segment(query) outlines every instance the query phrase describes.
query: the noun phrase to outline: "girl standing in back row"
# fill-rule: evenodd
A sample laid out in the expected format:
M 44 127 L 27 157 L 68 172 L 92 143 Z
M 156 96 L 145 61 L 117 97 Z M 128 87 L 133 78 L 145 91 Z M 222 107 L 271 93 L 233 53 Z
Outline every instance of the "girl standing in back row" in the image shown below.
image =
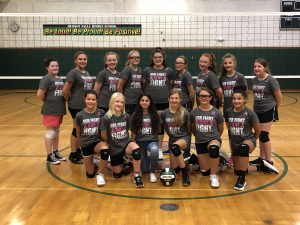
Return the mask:
M 272 156 L 271 144 L 269 136 L 270 128 L 271 130 L 272 123 L 279 120 L 278 113 L 278 109 L 281 105 L 282 100 L 282 96 L 279 84 L 275 78 L 271 76 L 270 71 L 268 64 L 266 60 L 262 58 L 259 58 L 255 60 L 253 68 L 256 76 L 253 80 L 252 90 L 254 95 L 254 103 L 253 108 L 255 113 L 258 115 L 261 132 L 259 137 L 260 151 L 260 156 L 257 160 L 250 161 L 250 164 L 255 165 L 259 164 L 262 159 L 266 160 L 273 165 Z
M 62 89 L 64 84 L 62 80 L 58 75 L 59 70 L 59 66 L 57 60 L 53 58 L 49 58 L 44 60 L 44 65 L 48 73 L 44 76 L 40 82 L 38 91 L 37 95 L 43 102 L 41 113 L 43 114 L 43 123 L 46 128 L 45 143 L 47 154 L 47 162 L 53 164 L 60 164 L 60 161 L 64 161 L 67 159 L 60 155 L 58 151 L 59 140 L 60 124 L 62 123 L 63 117 L 66 113 L 65 99 L 63 95 Z

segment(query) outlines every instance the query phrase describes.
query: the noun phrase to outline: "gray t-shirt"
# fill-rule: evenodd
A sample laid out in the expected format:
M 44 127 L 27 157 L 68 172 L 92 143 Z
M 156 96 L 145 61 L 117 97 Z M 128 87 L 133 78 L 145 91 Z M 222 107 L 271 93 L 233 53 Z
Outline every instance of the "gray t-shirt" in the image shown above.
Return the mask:
M 181 126 L 177 126 L 174 122 L 174 113 L 171 113 L 169 109 L 167 109 L 163 111 L 160 117 L 163 125 L 166 131 L 169 136 L 170 141 L 173 142 L 181 138 L 188 137 L 190 137 L 189 130 L 189 113 L 186 111 L 185 111 L 183 120 L 183 124 Z
M 102 84 L 102 85 L 99 96 L 98 97 L 98 107 L 103 107 L 108 108 L 109 106 L 109 101 L 113 93 L 115 93 L 117 90 L 117 86 L 120 74 L 118 71 L 114 74 L 110 71 L 108 69 L 104 69 L 98 73 L 97 76 L 96 81 Z
M 41 113 L 45 115 L 65 115 L 66 113 L 66 105 L 64 96 L 62 91 L 64 84 L 61 78 L 57 76 L 55 77 L 51 75 L 47 74 L 41 80 L 39 84 L 39 88 L 42 89 L 46 90 L 45 95 L 45 97 L 42 108 Z
M 104 116 L 105 112 L 101 109 L 96 108 L 98 109 L 93 113 L 89 113 L 84 110 L 82 110 L 76 114 L 75 122 L 80 128 L 80 146 L 83 147 L 87 147 L 96 142 L 100 142 L 101 140 L 101 135 L 100 131 L 101 119 Z
M 101 122 L 101 130 L 108 132 L 107 133 L 107 142 L 109 145 L 110 156 L 115 156 L 119 155 L 123 153 L 125 148 L 130 141 L 129 133 L 128 132 L 130 125 L 130 118 L 129 114 L 125 113 L 124 115 L 118 116 L 113 115 L 109 118 L 107 114 L 104 115 Z
M 142 76 L 143 78 L 146 82 L 146 86 L 145 90 L 146 94 L 147 94 L 151 95 L 155 104 L 164 103 L 168 103 L 168 95 L 171 88 L 171 83 L 174 79 L 174 74 L 172 69 L 168 67 L 164 68 L 160 70 L 156 70 L 155 68 L 151 67 L 146 67 L 143 71 Z
M 126 97 L 126 104 L 137 104 L 139 96 L 142 94 L 142 89 L 141 91 L 142 83 L 142 73 L 141 68 L 139 68 L 138 66 L 137 71 L 133 70 L 130 66 L 126 66 L 123 70 L 120 75 L 120 79 L 122 79 L 126 81 L 124 88 L 124 94 Z
M 270 75 L 268 75 L 265 79 L 260 81 L 257 77 L 254 78 L 252 82 L 253 82 L 252 89 L 254 96 L 254 102 L 253 109 L 257 114 L 261 114 L 268 111 L 273 108 L 277 105 L 276 100 L 273 93 L 277 90 L 281 88 L 280 87 L 276 79 Z
M 226 111 L 225 116 L 225 120 L 229 125 L 229 126 L 231 141 L 234 145 L 238 145 L 242 143 L 245 140 L 251 140 L 254 144 L 256 140 L 253 132 L 252 129 L 255 123 L 259 123 L 259 121 L 257 115 L 253 111 L 246 107 L 240 112 L 235 112 L 230 108 Z
M 188 87 L 188 85 L 193 85 L 193 80 L 191 74 L 187 71 L 185 71 L 185 72 L 182 76 L 177 73 L 175 75 L 174 85 L 174 89 L 180 90 L 182 94 L 182 104 L 185 104 L 190 102 Z
M 85 107 L 84 98 L 84 91 L 92 89 L 93 85 L 93 80 L 88 71 L 82 72 L 74 68 L 68 73 L 66 78 L 66 82 L 71 82 L 72 86 L 70 92 L 70 96 L 68 104 L 69 108 L 76 109 L 82 109 Z
M 212 140 L 219 140 L 221 143 L 221 139 L 220 134 L 218 130 L 218 125 L 224 123 L 224 119 L 221 113 L 217 108 L 213 106 L 209 111 L 204 111 L 202 110 L 198 107 L 191 112 L 190 115 L 190 122 L 194 124 L 195 124 L 195 129 L 196 133 L 195 138 L 195 143 L 204 143 L 208 142 Z
M 143 114 L 143 118 L 142 127 L 138 132 L 136 135 L 136 140 L 137 142 L 152 141 L 158 141 L 158 137 L 157 130 L 153 130 L 152 127 L 152 123 L 151 118 L 149 114 Z M 157 125 L 160 126 L 160 121 L 153 121 L 159 124 Z M 133 115 L 134 115 L 133 113 L 132 117 L 133 119 Z
M 225 112 L 227 109 L 233 107 L 232 102 L 233 88 L 236 86 L 246 86 L 247 88 L 247 82 L 245 78 L 241 73 L 237 72 L 235 72 L 235 73 L 233 76 L 229 77 L 225 75 L 220 77 L 220 81 L 223 92 L 224 98 L 223 111 Z

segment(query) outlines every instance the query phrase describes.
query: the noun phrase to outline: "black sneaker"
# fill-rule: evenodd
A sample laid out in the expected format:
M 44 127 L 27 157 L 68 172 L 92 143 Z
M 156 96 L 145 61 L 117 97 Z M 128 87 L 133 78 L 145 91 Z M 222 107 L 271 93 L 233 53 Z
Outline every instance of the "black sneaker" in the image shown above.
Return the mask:
M 72 163 L 77 164 L 82 164 L 83 163 L 82 159 L 78 158 L 77 153 L 73 152 L 71 152 L 69 156 L 69 159 Z
M 262 161 L 262 160 L 259 156 L 257 159 L 250 161 L 249 162 L 250 165 L 254 166 L 261 165 Z
M 82 153 L 80 148 L 79 147 L 76 151 L 77 158 L 79 159 L 83 159 Z
M 238 178 L 234 187 L 235 190 L 243 191 L 246 185 L 245 177 L 244 175 L 240 175 Z
M 262 160 L 261 169 L 263 171 L 269 173 L 274 173 L 279 174 L 279 170 L 274 166 L 273 166 L 271 162 L 269 162 L 266 160 Z
M 49 153 L 51 154 L 48 154 L 47 158 L 47 162 L 51 164 L 58 165 L 56 164 L 60 164 L 60 161 L 59 160 L 55 158 L 55 154 L 53 153 Z
M 189 186 L 190 184 L 189 174 L 188 173 L 184 175 L 182 173 L 182 186 Z
M 137 176 L 135 177 L 134 177 L 133 181 L 137 188 L 143 188 L 144 186 L 144 184 L 142 180 L 141 176 Z
M 66 161 L 67 159 L 61 155 L 60 154 L 58 150 L 54 151 L 53 154 L 54 154 L 56 159 L 60 161 Z

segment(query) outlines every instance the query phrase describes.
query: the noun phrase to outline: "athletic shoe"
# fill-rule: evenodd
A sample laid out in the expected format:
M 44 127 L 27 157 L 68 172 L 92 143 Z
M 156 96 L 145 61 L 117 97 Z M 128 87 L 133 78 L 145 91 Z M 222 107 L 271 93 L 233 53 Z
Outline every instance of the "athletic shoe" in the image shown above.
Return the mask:
M 189 186 L 190 184 L 189 174 L 188 173 L 185 175 L 182 174 L 182 186 Z
M 75 152 L 71 152 L 69 156 L 69 160 L 73 163 L 76 164 L 82 164 L 83 163 L 82 159 L 78 158 L 78 156 Z
M 235 190 L 243 191 L 246 185 L 245 177 L 244 175 L 240 175 L 238 178 L 234 187 Z
M 218 176 L 216 175 L 210 175 L 210 183 L 212 188 L 216 188 L 216 189 L 220 187 L 219 180 L 218 181 Z
M 56 164 L 60 164 L 60 161 L 57 159 L 56 158 L 54 153 L 49 153 L 51 154 L 48 154 L 47 158 L 47 162 L 51 164 L 58 165 Z
M 54 151 L 53 154 L 54 154 L 56 159 L 60 161 L 66 161 L 67 159 L 68 158 L 64 157 L 61 155 L 60 154 L 58 150 Z
M 150 173 L 150 182 L 152 183 L 156 183 L 157 182 L 157 178 L 155 174 L 154 173 Z
M 143 188 L 144 186 L 144 184 L 142 180 L 141 176 L 137 176 L 135 177 L 134 177 L 133 181 L 137 188 Z
M 96 176 L 96 180 L 97 186 L 104 186 L 105 184 L 104 175 L 103 174 L 99 174 Z
M 254 166 L 261 165 L 262 164 L 262 160 L 259 156 L 257 159 L 250 161 L 249 160 L 249 164 Z
M 262 160 L 262 165 L 261 170 L 265 172 L 272 173 L 274 173 L 279 174 L 279 170 L 269 162 L 266 160 Z
M 80 148 L 77 148 L 76 152 L 78 160 L 79 159 L 83 159 L 82 152 Z
M 159 149 L 159 160 L 163 160 L 164 158 L 162 150 L 163 149 Z

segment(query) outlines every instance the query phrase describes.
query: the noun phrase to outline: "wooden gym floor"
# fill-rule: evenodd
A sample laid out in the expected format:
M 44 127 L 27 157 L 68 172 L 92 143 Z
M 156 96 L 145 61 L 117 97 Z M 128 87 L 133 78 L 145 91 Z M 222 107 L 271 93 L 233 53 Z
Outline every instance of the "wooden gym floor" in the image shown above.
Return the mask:
M 46 160 L 44 142 L 45 129 L 41 124 L 40 106 L 41 102 L 36 97 L 34 92 L 21 92 L 10 90 L 0 90 L 0 179 L 0 224 L 20 225 L 25 224 L 81 224 L 112 224 L 116 225 L 125 224 L 135 225 L 148 224 L 180 225 L 223 224 L 300 224 L 300 114 L 299 93 L 283 93 L 283 106 L 280 110 L 280 122 L 274 124 L 271 133 L 271 138 L 274 155 L 273 160 L 280 171 L 279 175 L 260 173 L 253 173 L 247 176 L 247 185 L 245 191 L 239 192 L 233 189 L 236 178 L 231 167 L 220 174 L 221 187 L 217 189 L 210 189 L 209 178 L 195 173 L 191 175 L 191 186 L 185 188 L 181 186 L 181 176 L 172 187 L 165 187 L 159 182 L 155 184 L 149 182 L 149 176 L 143 176 L 145 185 L 144 189 L 136 189 L 131 180 L 131 176 L 127 176 L 117 180 L 112 178 L 111 171 L 107 170 L 105 176 L 107 183 L 104 187 L 97 187 L 94 179 L 87 179 L 83 165 L 75 165 L 67 161 L 58 165 L 47 165 Z M 61 129 L 60 151 L 62 155 L 69 156 L 69 137 L 72 126 L 71 118 L 69 114 L 64 119 Z M 223 137 L 222 151 L 229 152 L 228 141 L 225 130 Z M 251 154 L 251 159 L 256 158 L 259 150 L 257 149 Z M 252 97 L 247 106 L 252 107 Z M 167 159 L 159 163 L 168 163 Z

